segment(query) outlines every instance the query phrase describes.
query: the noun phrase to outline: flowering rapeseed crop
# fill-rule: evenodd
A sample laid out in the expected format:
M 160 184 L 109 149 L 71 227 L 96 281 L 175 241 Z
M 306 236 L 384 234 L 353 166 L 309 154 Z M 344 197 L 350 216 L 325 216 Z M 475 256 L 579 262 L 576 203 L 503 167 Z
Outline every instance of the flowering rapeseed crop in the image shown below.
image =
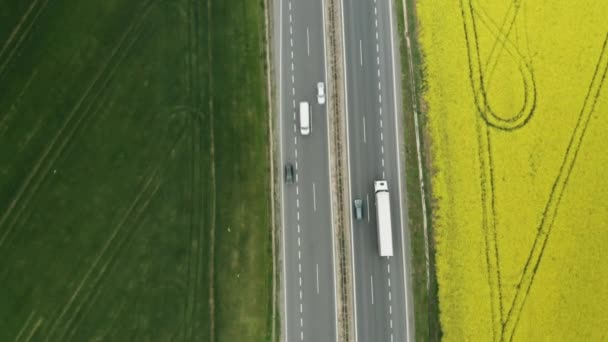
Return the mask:
M 594 341 L 608 339 L 608 258 L 608 140 L 608 89 L 603 89 L 608 66 L 608 1 L 478 0 L 419 0 L 418 8 L 427 87 L 425 98 L 428 105 L 428 132 L 432 140 L 434 216 L 441 323 L 445 340 Z

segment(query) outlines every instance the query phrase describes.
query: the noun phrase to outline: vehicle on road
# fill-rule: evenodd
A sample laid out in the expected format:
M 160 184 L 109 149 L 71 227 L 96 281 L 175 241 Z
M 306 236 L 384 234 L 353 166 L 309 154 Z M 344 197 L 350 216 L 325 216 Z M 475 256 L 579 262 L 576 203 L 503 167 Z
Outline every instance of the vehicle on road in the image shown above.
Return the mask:
M 359 221 L 363 219 L 363 201 L 360 199 L 355 199 L 354 202 L 354 208 L 355 218 Z
M 318 82 L 317 85 L 317 99 L 319 104 L 321 105 L 325 104 L 325 87 L 323 82 Z
M 392 228 L 390 205 L 390 201 L 387 180 L 379 180 L 374 182 L 374 188 L 376 200 L 377 225 L 378 237 L 378 247 L 380 256 L 384 257 L 393 256 Z
M 310 121 L 311 123 L 310 116 L 310 106 L 308 102 L 300 102 L 299 105 L 300 130 L 300 131 L 302 135 L 309 135 L 310 133 L 311 127 Z
M 295 179 L 294 168 L 293 164 L 289 163 L 287 163 L 284 167 L 284 174 L 285 182 L 288 184 L 293 184 Z

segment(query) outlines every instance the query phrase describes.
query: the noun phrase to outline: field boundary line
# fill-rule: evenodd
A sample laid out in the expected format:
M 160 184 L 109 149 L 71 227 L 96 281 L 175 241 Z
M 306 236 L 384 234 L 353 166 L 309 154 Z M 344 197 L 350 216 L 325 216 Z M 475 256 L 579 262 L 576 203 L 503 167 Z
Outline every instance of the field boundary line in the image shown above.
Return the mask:
M 587 93 L 584 100 L 575 126 L 566 149 L 558 174 L 552 186 L 550 194 L 540 219 L 534 243 L 526 262 L 520 279 L 512 305 L 503 328 L 506 339 L 511 340 L 518 322 L 539 266 L 555 220 L 563 194 L 567 186 L 570 175 L 577 159 L 579 150 L 585 135 L 590 120 L 593 113 L 608 71 L 608 53 L 607 49 L 608 37 L 608 32 L 604 39 L 598 60 L 593 73 Z

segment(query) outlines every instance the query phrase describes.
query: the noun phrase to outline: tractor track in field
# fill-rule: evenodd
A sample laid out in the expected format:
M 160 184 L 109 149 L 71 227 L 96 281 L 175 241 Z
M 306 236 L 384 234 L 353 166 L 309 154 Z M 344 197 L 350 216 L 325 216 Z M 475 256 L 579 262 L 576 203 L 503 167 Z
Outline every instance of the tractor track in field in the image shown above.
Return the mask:
M 201 288 L 201 270 L 203 263 L 203 247 L 205 231 L 205 220 L 206 216 L 202 213 L 204 200 L 202 172 L 203 174 L 201 131 L 202 133 L 202 109 L 203 89 L 200 82 L 203 77 L 201 70 L 201 47 L 200 43 L 203 38 L 201 20 L 201 9 L 199 1 L 193 0 L 188 2 L 188 44 L 187 73 L 189 100 L 193 109 L 190 127 L 191 134 L 190 141 L 190 185 L 188 191 L 190 199 L 190 213 L 188 249 L 188 266 L 186 286 L 187 292 L 184 318 L 183 335 L 185 340 L 196 340 L 197 314 L 200 301 L 197 296 Z
M 216 188 L 216 174 L 215 151 L 214 121 L 213 84 L 213 67 L 212 48 L 213 44 L 212 25 L 212 0 L 206 0 L 207 4 L 207 43 L 208 71 L 209 69 L 207 89 L 208 93 L 207 107 L 209 118 L 209 127 L 210 135 L 209 146 L 211 198 L 209 244 L 208 262 L 209 268 L 209 295 L 208 299 L 209 309 L 209 341 L 215 341 L 215 293 L 214 289 L 215 273 L 215 250 L 216 212 L 217 195 Z
M 608 70 L 608 32 L 604 39 L 599 56 L 576 123 L 565 152 L 564 157 L 557 176 L 553 184 L 545 207 L 541 216 L 533 246 L 529 254 L 520 279 L 516 287 L 516 293 L 504 324 L 504 334 L 507 340 L 512 340 L 518 322 L 539 266 L 555 220 L 563 194 L 566 188 L 573 168 L 577 159 L 579 150 L 585 135 L 590 120 L 601 92 Z
M 49 0 L 42 0 L 42 4 L 38 5 L 41 0 L 34 0 L 30 5 L 20 20 L 11 33 L 0 51 L 0 80 L 2 79 L 6 67 L 13 58 L 23 42 L 28 35 L 36 21 L 47 6 Z
M 83 275 L 78 284 L 68 299 L 60 310 L 59 314 L 53 318 L 45 340 L 47 341 L 51 340 L 59 327 L 59 334 L 55 340 L 61 340 L 69 329 L 74 318 L 87 302 L 91 295 L 98 291 L 100 286 L 103 282 L 103 277 L 108 274 L 108 270 L 115 261 L 117 256 L 123 249 L 127 242 L 138 226 L 137 223 L 141 215 L 146 209 L 158 191 L 162 182 L 159 167 L 155 167 L 150 173 L 143 182 L 143 184 L 128 208 L 119 219 L 112 232 L 95 258 L 91 265 Z M 63 329 L 58 326 L 63 325 Z
M 142 31 L 142 26 L 155 0 L 148 2 L 146 6 L 131 23 L 100 69 L 94 76 L 93 80 L 83 92 L 72 109 L 42 153 L 37 159 L 4 212 L 0 218 L 0 227 L 3 231 L 0 236 L 0 251 L 9 236 L 15 228 L 15 224 L 24 211 L 42 183 L 47 177 L 53 164 L 62 153 L 68 144 L 72 142 L 74 136 L 78 133 L 85 122 L 91 119 L 90 110 L 101 94 L 105 90 L 117 67 L 122 62 Z

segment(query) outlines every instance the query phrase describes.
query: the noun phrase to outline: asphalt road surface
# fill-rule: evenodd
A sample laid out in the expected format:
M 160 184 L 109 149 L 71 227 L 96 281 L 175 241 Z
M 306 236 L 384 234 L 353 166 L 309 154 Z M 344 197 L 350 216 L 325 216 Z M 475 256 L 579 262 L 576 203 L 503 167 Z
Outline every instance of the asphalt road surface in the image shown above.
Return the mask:
M 399 56 L 395 13 L 391 6 L 393 1 L 381 0 L 343 0 L 343 32 L 346 78 L 348 150 L 351 201 L 358 198 L 364 201 L 364 217 L 362 221 L 352 220 L 352 259 L 354 267 L 355 317 L 355 329 L 356 341 L 413 341 L 412 295 L 408 270 L 409 242 L 404 191 L 403 166 L 399 142 L 402 141 L 401 98 Z M 383 179 L 388 181 L 391 205 L 394 256 L 386 258 L 379 257 L 373 181 Z
M 334 258 L 334 240 L 329 180 L 329 149 L 328 120 L 325 105 L 318 104 L 316 84 L 321 81 L 327 84 L 323 0 L 279 0 L 274 3 L 275 28 L 273 34 L 279 104 L 280 148 L 282 166 L 288 163 L 294 164 L 296 177 L 294 185 L 282 183 L 281 189 L 283 240 L 282 304 L 283 318 L 282 333 L 285 341 L 337 341 L 336 281 Z M 300 134 L 298 106 L 300 101 L 308 101 L 311 107 L 311 133 L 307 137 Z

